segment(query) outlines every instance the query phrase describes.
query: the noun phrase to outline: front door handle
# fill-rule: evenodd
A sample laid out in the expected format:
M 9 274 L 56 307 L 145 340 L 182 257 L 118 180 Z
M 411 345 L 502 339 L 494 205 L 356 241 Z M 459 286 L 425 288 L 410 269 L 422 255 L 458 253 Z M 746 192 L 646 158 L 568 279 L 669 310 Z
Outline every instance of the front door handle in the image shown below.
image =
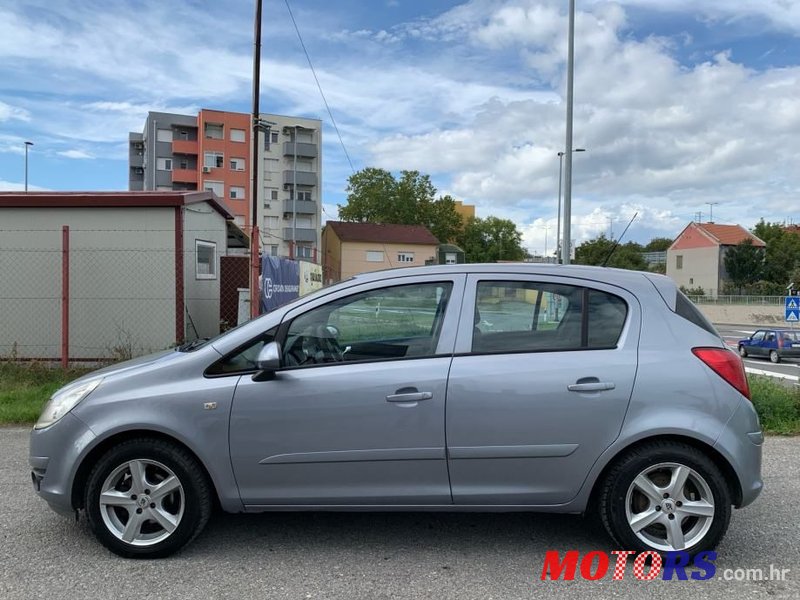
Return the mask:
M 386 402 L 404 403 L 419 402 L 417 401 L 429 400 L 433 398 L 433 394 L 430 392 L 412 392 L 398 393 L 386 396 Z
M 574 384 L 567 385 L 567 390 L 574 392 L 590 392 L 611 390 L 615 389 L 615 384 L 612 382 L 603 382 L 595 380 L 593 381 L 582 381 L 580 380 Z

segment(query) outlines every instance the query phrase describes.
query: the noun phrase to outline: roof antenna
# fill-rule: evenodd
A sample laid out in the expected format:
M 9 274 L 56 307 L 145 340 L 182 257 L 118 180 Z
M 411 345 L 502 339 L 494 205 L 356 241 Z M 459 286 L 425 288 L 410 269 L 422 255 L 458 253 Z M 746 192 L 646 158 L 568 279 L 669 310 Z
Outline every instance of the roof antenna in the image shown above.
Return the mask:
M 626 233 L 628 229 L 638 215 L 638 210 L 633 216 L 619 237 L 614 243 L 613 247 L 609 253 L 606 257 L 601 266 L 605 267 L 613 254 L 618 247 L 619 243 Z

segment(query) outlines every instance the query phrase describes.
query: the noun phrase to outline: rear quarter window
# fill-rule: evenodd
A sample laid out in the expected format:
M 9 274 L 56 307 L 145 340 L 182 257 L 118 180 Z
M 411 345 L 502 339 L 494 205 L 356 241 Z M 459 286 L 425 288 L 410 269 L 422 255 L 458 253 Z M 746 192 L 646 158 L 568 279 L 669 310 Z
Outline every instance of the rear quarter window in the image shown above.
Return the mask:
M 712 334 L 719 337 L 719 334 L 714 327 L 702 313 L 681 291 L 677 291 L 675 313 L 681 317 L 689 321 Z

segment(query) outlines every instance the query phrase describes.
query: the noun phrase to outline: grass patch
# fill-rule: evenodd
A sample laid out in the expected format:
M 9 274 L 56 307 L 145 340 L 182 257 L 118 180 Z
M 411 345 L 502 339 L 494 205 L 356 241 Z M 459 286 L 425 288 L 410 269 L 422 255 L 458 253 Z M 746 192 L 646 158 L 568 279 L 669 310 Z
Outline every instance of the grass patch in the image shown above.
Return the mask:
M 786 435 L 795 435 L 800 434 L 800 388 L 790 388 L 773 378 L 762 376 L 749 376 L 749 381 L 753 403 L 759 416 L 762 428 L 765 432 Z
M 65 371 L 61 369 L 47 367 L 36 363 L 24 364 L 0 363 L 0 424 L 29 424 L 36 421 L 44 405 L 53 393 L 65 384 L 90 371 L 90 369 L 70 369 Z

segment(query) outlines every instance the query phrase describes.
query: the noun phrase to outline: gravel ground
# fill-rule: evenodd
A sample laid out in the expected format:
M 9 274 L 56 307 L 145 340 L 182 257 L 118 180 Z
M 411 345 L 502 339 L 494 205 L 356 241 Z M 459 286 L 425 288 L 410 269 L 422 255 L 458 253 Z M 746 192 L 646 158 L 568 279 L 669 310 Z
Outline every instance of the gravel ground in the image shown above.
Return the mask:
M 117 558 L 94 541 L 83 520 L 77 523 L 54 514 L 32 491 L 27 463 L 27 429 L 0 429 L 0 535 L 2 540 L 0 598 L 113 598 L 290 599 L 331 598 L 380 600 L 385 598 L 492 599 L 538 598 L 546 594 L 563 594 L 568 597 L 617 598 L 673 598 L 677 596 L 704 598 L 799 598 L 800 590 L 800 524 L 793 507 L 800 494 L 800 438 L 767 438 L 764 459 L 765 492 L 752 506 L 734 513 L 729 532 L 718 550 L 716 578 L 708 581 L 637 581 L 629 564 L 626 580 L 574 581 L 539 581 L 546 550 L 610 550 L 609 541 L 593 525 L 580 517 L 524 514 L 350 514 L 346 513 L 237 515 L 216 515 L 203 535 L 178 556 L 158 561 L 136 561 Z M 768 575 L 770 565 L 789 570 L 785 581 L 727 581 L 722 578 L 726 569 L 763 569 Z

